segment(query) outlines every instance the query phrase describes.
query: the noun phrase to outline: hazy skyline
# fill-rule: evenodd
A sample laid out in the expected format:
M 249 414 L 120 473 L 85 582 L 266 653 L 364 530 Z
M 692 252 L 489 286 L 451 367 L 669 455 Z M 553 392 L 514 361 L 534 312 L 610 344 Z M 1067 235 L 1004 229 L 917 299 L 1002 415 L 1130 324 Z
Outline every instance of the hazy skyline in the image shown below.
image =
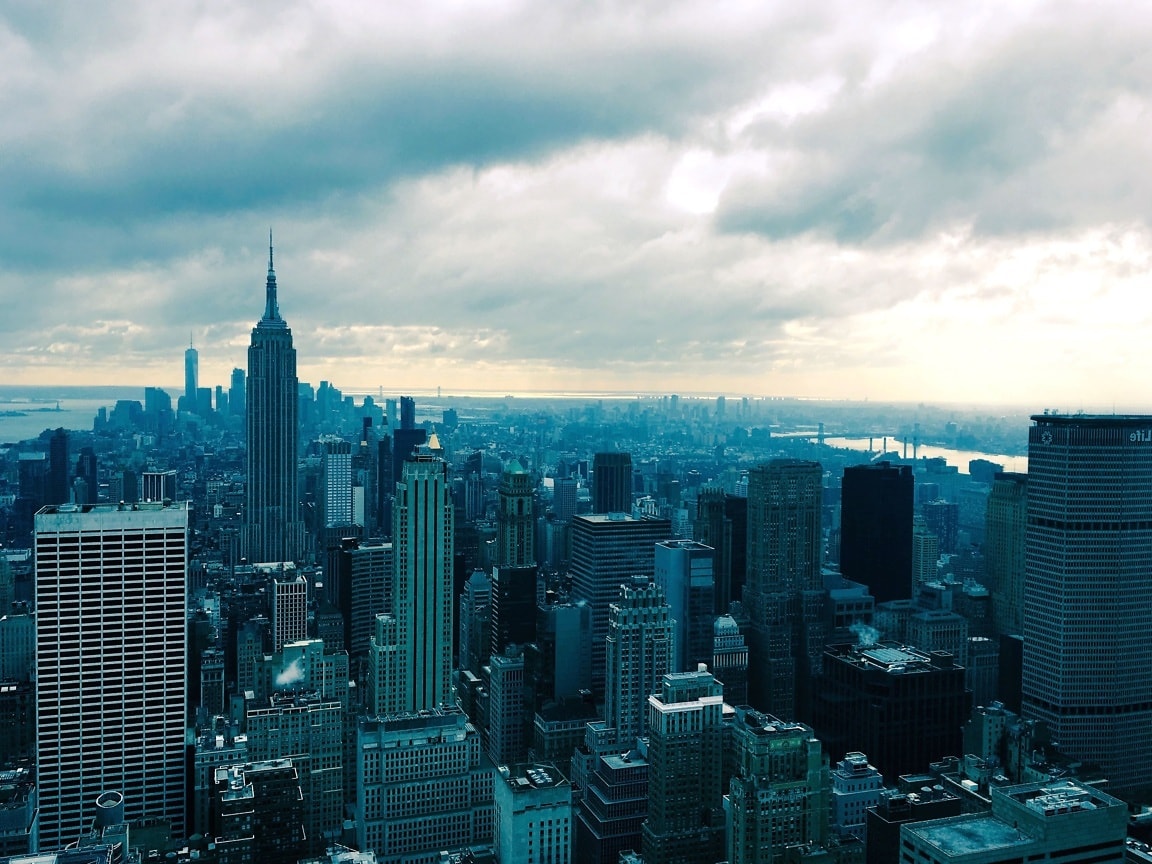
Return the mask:
M 430 2 L 414 5 L 363 3 L 123 3 L 92 5 L 0 1 L 0 301 L 0 381 L 9 384 L 169 384 L 179 380 L 190 333 L 200 353 L 200 384 L 226 384 L 263 309 L 267 226 L 274 227 L 281 311 L 295 334 L 301 381 L 330 380 L 347 389 L 634 390 L 942 401 L 1150 409 L 1144 352 L 1152 306 L 1152 174 L 1149 169 L 1152 9 L 1135 3 L 722 3 Z

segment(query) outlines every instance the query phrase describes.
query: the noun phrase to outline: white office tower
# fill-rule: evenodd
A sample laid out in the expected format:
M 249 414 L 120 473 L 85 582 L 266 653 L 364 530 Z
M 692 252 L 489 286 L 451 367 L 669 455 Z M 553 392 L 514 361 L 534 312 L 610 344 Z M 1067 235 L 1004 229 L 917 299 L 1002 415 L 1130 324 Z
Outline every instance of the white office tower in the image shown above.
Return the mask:
M 272 575 L 270 583 L 271 593 L 272 634 L 273 650 L 278 651 L 286 644 L 307 639 L 308 583 L 303 574 L 297 574 L 294 564 L 287 563 L 271 566 L 279 569 Z
M 126 819 L 155 818 L 171 821 L 174 837 L 185 833 L 185 722 L 187 645 L 185 615 L 188 513 L 186 504 L 145 503 L 133 505 L 59 505 L 45 508 L 35 516 L 37 683 L 37 766 L 40 806 L 40 848 L 57 850 L 76 840 L 91 824 L 96 799 L 104 790 L 123 793 Z

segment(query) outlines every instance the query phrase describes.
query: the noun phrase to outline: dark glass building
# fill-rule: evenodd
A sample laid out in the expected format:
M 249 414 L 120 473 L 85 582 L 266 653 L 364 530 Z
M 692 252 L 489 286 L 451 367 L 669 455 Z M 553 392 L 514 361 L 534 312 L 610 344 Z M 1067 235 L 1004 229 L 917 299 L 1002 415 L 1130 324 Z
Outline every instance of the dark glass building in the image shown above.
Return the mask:
M 842 485 L 840 567 L 844 578 L 866 585 L 877 603 L 913 597 L 912 548 L 914 485 L 912 467 L 884 462 L 846 467 Z
M 630 453 L 611 452 L 594 454 L 592 486 L 594 513 L 630 513 L 632 504 L 632 466 Z

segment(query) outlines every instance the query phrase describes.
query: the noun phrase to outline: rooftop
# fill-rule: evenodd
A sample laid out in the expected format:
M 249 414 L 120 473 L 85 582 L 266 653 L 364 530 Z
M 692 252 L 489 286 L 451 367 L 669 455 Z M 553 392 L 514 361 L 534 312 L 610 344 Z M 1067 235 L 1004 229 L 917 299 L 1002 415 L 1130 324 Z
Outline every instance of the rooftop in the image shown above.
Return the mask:
M 1035 844 L 1035 840 L 1014 827 L 989 814 L 970 814 L 961 816 L 906 825 L 903 830 L 918 837 L 921 841 L 935 847 L 950 857 L 978 852 L 998 851 Z

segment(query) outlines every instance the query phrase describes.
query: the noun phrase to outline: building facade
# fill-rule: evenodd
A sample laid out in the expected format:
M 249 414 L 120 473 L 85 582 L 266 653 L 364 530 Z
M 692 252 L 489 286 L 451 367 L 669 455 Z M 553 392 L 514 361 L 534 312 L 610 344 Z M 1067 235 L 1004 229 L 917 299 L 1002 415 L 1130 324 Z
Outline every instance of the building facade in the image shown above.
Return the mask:
M 292 334 L 278 309 L 277 286 L 270 243 L 264 314 L 252 331 L 249 349 L 246 401 L 247 472 L 243 553 L 250 562 L 296 561 L 305 554 L 305 530 L 299 514 L 298 441 L 298 382 Z
M 1114 794 L 1123 796 L 1150 785 L 1146 767 L 1152 760 L 1152 644 L 1147 637 L 1152 628 L 1152 457 L 1152 416 L 1038 415 L 1030 430 L 1024 604 L 1023 716 L 1046 721 L 1066 755 L 1100 766 Z
M 866 585 L 877 603 L 913 597 L 912 560 L 912 531 L 914 486 L 911 466 L 883 462 L 847 467 L 842 475 L 840 569 L 845 578 Z
M 654 577 L 654 543 L 671 538 L 671 523 L 663 519 L 637 519 L 617 513 L 576 515 L 572 523 L 572 558 L 569 572 L 572 579 L 574 599 L 585 600 L 591 611 L 592 640 L 591 651 L 591 672 L 593 693 L 603 698 L 605 676 L 605 639 L 607 635 L 609 607 L 619 596 L 620 586 L 629 582 L 633 576 Z
M 111 505 L 47 507 L 35 517 L 37 685 L 37 763 L 42 848 L 61 848 L 89 827 L 96 797 L 107 790 L 124 794 L 126 818 L 152 817 L 170 820 L 177 834 L 185 829 L 185 732 L 187 657 L 186 597 L 188 509 L 186 505 L 141 504 L 127 508 Z

